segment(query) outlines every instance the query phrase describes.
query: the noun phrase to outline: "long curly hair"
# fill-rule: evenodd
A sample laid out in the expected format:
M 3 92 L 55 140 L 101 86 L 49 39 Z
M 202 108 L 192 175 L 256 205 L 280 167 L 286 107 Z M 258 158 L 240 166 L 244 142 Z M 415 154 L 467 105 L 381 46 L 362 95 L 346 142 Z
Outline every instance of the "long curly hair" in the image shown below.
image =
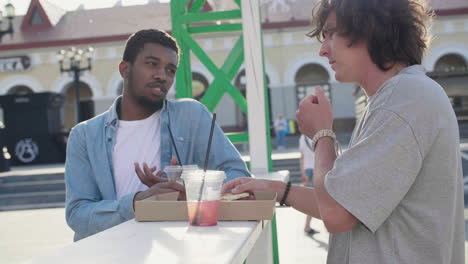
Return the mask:
M 421 64 L 423 55 L 429 44 L 431 39 L 429 28 L 426 24 L 429 24 L 434 16 L 433 12 L 428 10 L 427 3 L 423 0 L 322 0 L 317 3 L 313 10 L 312 19 L 312 24 L 316 27 L 306 35 L 310 37 L 316 37 L 321 43 L 323 40 L 323 27 L 328 16 L 332 12 L 336 12 L 337 22 L 337 33 L 349 39 L 349 46 L 359 41 L 364 41 L 367 45 L 370 56 L 372 60 L 382 71 L 386 71 L 393 67 L 394 63 L 403 63 L 407 65 Z

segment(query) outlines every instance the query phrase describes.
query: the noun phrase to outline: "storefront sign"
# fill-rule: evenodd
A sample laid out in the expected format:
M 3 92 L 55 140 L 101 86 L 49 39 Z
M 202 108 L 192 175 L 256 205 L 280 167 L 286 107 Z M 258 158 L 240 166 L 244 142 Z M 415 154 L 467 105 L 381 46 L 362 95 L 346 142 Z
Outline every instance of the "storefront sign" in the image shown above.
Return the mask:
M 18 56 L 16 57 L 0 57 L 0 72 L 2 73 L 9 72 L 13 72 L 24 71 L 30 68 L 31 64 L 31 59 L 27 56 Z

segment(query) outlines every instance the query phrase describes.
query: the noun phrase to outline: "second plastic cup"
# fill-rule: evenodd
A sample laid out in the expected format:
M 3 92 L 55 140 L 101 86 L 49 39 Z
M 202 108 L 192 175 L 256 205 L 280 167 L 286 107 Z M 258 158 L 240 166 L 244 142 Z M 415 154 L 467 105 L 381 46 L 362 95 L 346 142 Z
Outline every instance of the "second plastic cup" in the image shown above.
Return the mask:
M 166 173 L 168 181 L 171 182 L 177 182 L 182 184 L 181 176 L 183 172 L 184 171 L 197 170 L 199 169 L 197 165 L 186 165 L 182 166 L 176 165 L 167 165 L 169 166 L 165 166 L 164 171 Z
M 186 190 L 189 221 L 191 226 L 212 226 L 217 225 L 218 216 L 221 192 L 221 188 L 224 180 L 226 177 L 224 171 L 218 171 L 210 170 L 205 172 L 202 170 L 191 170 L 183 172 L 182 177 L 184 181 Z

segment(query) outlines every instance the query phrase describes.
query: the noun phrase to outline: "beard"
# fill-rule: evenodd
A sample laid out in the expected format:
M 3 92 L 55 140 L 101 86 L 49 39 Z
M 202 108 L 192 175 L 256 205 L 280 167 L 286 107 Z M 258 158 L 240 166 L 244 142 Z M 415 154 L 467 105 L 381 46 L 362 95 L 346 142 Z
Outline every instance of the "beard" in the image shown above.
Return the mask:
M 166 96 L 163 97 L 159 99 L 153 100 L 150 99 L 143 95 L 140 95 L 136 93 L 133 86 L 134 82 L 134 78 L 132 70 L 131 70 L 129 74 L 128 85 L 127 84 L 129 94 L 137 103 L 147 111 L 152 113 L 157 111 L 161 109 L 163 106 Z
M 135 98 L 139 105 L 141 106 L 149 112 L 155 112 L 159 110 L 163 107 L 163 102 L 164 104 L 165 97 L 162 98 L 162 99 L 155 101 L 150 100 L 147 98 L 143 96 L 136 96 Z

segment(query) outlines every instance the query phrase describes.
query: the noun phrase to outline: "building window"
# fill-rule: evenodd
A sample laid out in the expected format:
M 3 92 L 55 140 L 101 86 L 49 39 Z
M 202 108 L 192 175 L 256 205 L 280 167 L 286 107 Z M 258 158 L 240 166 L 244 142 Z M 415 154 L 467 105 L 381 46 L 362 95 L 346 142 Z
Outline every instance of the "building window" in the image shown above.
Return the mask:
M 462 56 L 455 54 L 449 54 L 442 56 L 436 63 L 436 64 L 434 68 L 436 72 L 463 72 L 468 70 L 466 61 L 465 60 Z
M 8 90 L 7 94 L 26 94 L 33 93 L 33 90 L 30 88 L 26 86 L 22 85 L 17 85 L 19 86 L 15 86 Z
M 296 88 L 296 93 L 297 105 L 304 98 L 308 95 L 315 93 L 315 87 L 320 85 L 331 102 L 331 91 L 329 83 L 329 75 L 325 68 L 318 64 L 306 64 L 300 68 L 296 74 L 295 78 Z
M 200 101 L 203 96 L 206 90 L 208 89 L 209 85 L 208 81 L 202 74 L 195 72 L 193 72 L 192 75 L 192 97 L 197 100 Z
M 434 67 L 434 72 L 429 73 L 427 74 L 441 85 L 449 98 L 460 125 L 466 126 L 468 123 L 468 85 L 467 87 L 468 79 L 468 69 L 466 60 L 462 56 L 450 53 L 443 56 L 437 61 Z M 466 129 L 462 129 L 461 135 L 466 138 Z
M 36 8 L 35 8 L 31 17 L 30 22 L 31 25 L 41 25 L 45 23 L 44 19 L 41 15 L 38 9 Z

